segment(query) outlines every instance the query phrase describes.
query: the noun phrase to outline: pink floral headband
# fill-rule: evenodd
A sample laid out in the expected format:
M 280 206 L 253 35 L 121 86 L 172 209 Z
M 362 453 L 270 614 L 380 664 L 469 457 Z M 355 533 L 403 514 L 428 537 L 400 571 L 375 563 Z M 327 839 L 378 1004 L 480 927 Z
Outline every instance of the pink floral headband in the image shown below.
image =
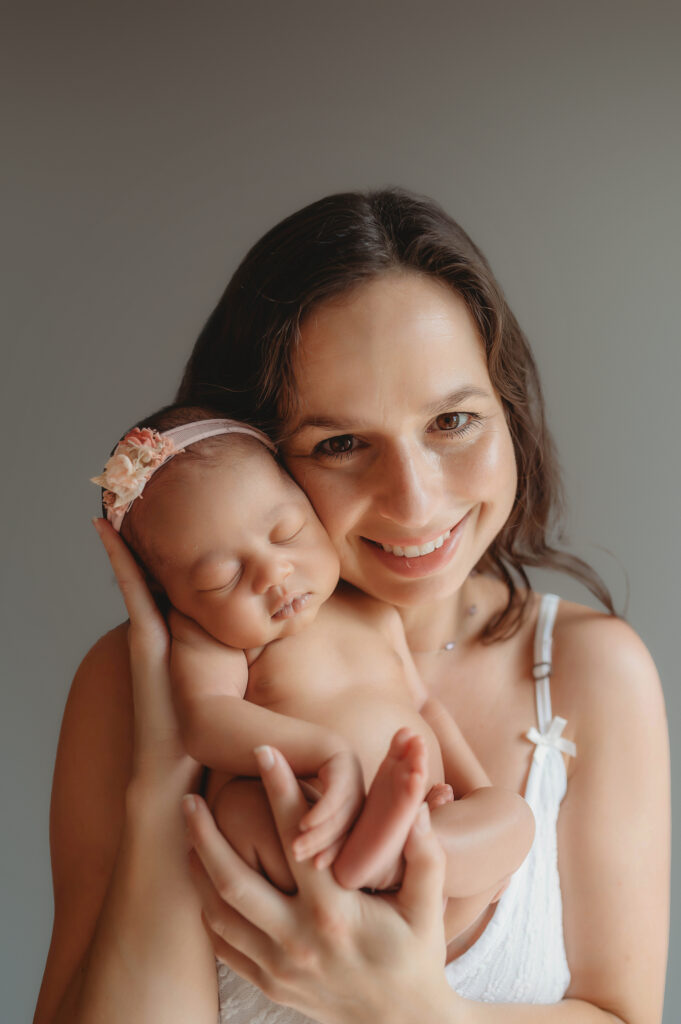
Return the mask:
M 257 429 L 241 422 L 228 419 L 206 419 L 185 424 L 163 432 L 147 427 L 134 428 L 118 443 L 102 474 L 90 480 L 104 489 L 102 501 L 109 521 L 118 533 L 124 518 L 135 499 L 140 497 L 147 483 L 159 468 L 190 445 L 213 436 L 232 433 L 240 433 L 254 437 L 271 451 L 276 452 L 275 445 L 266 435 Z

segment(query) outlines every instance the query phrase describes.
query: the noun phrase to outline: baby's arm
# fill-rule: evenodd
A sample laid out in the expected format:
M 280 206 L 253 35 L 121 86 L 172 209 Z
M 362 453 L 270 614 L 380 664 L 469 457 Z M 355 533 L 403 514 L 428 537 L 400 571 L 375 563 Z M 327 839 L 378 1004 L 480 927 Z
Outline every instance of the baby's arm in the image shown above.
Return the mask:
M 260 776 L 253 749 L 263 746 L 273 746 L 280 750 L 298 776 L 316 779 L 314 787 L 322 796 L 301 821 L 301 830 L 305 831 L 304 857 L 310 857 L 327 848 L 347 832 L 358 814 L 364 795 L 363 778 L 359 761 L 344 739 L 326 728 L 277 713 L 244 700 L 248 679 L 248 667 L 245 652 L 220 644 L 191 620 L 172 610 L 168 622 L 173 640 L 171 648 L 171 678 L 183 745 L 193 758 L 213 769 L 239 776 Z

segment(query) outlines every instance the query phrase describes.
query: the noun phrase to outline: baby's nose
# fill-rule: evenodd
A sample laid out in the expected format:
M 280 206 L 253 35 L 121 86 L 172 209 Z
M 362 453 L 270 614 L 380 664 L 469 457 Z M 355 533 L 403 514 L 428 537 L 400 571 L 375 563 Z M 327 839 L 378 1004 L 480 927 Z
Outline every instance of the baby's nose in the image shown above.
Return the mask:
M 293 568 L 290 562 L 285 559 L 272 559 L 261 564 L 254 580 L 254 588 L 259 593 L 264 593 L 271 588 L 281 586 L 292 572 Z

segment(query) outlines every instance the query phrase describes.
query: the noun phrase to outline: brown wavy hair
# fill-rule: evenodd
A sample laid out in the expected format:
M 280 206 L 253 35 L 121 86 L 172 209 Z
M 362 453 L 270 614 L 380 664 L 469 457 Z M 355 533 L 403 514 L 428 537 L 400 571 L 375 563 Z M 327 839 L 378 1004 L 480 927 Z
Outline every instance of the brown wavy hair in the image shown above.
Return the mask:
M 395 188 L 363 193 L 342 193 L 323 198 L 283 220 L 254 245 L 236 271 L 200 335 L 185 370 L 176 401 L 186 404 L 207 405 L 260 427 L 278 440 L 296 405 L 295 364 L 302 322 L 315 306 L 379 275 L 400 269 L 434 277 L 462 296 L 473 316 L 485 347 L 491 381 L 502 401 L 513 442 L 518 472 L 518 486 L 512 514 L 476 568 L 502 579 L 509 593 L 506 605 L 486 626 L 484 637 L 490 641 L 510 636 L 522 622 L 531 590 L 526 567 L 558 568 L 579 580 L 615 615 L 610 593 L 598 574 L 584 561 L 552 545 L 554 537 L 559 540 L 564 500 L 555 446 L 548 430 L 539 376 L 529 345 L 487 262 L 465 231 L 432 200 Z

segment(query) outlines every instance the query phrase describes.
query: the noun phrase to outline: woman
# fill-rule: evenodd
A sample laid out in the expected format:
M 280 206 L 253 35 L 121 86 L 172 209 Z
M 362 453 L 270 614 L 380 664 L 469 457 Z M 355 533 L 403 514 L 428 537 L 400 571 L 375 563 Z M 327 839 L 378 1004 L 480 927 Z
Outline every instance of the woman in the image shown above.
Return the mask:
M 641 642 L 621 620 L 574 605 L 541 600 L 528 588 L 525 565 L 559 566 L 581 579 L 612 609 L 606 591 L 589 567 L 551 547 L 548 538 L 559 502 L 554 453 L 544 425 L 541 391 L 528 347 L 483 257 L 461 230 L 433 204 L 399 191 L 329 197 L 279 224 L 247 255 L 198 341 L 178 398 L 213 405 L 270 431 L 281 444 L 290 471 L 307 492 L 340 554 L 343 578 L 398 608 L 425 684 L 457 720 L 494 783 L 526 793 L 537 818 L 537 842 L 499 903 L 447 949 L 449 987 L 444 980 L 439 898 L 443 868 L 426 819 L 409 836 L 404 887 L 395 901 L 340 890 L 328 875 L 297 868 L 298 896 L 284 897 L 239 863 L 215 831 L 200 799 L 187 800 L 187 821 L 199 859 L 194 864 L 211 949 L 276 999 L 325 1022 L 439 1020 L 651 1023 L 660 1019 L 666 953 L 668 882 L 668 766 L 664 709 L 656 672 Z M 125 551 L 103 530 L 130 612 L 130 680 L 124 627 L 100 640 L 78 672 L 65 717 L 56 771 L 53 806 L 55 929 L 36 1021 L 213 1020 L 216 1011 L 212 964 L 185 869 L 177 804 L 182 793 L 197 786 L 197 768 L 181 752 L 167 692 L 167 634 Z M 300 796 L 284 764 L 263 773 L 286 851 Z M 446 848 L 446 822 L 433 813 L 433 830 Z

